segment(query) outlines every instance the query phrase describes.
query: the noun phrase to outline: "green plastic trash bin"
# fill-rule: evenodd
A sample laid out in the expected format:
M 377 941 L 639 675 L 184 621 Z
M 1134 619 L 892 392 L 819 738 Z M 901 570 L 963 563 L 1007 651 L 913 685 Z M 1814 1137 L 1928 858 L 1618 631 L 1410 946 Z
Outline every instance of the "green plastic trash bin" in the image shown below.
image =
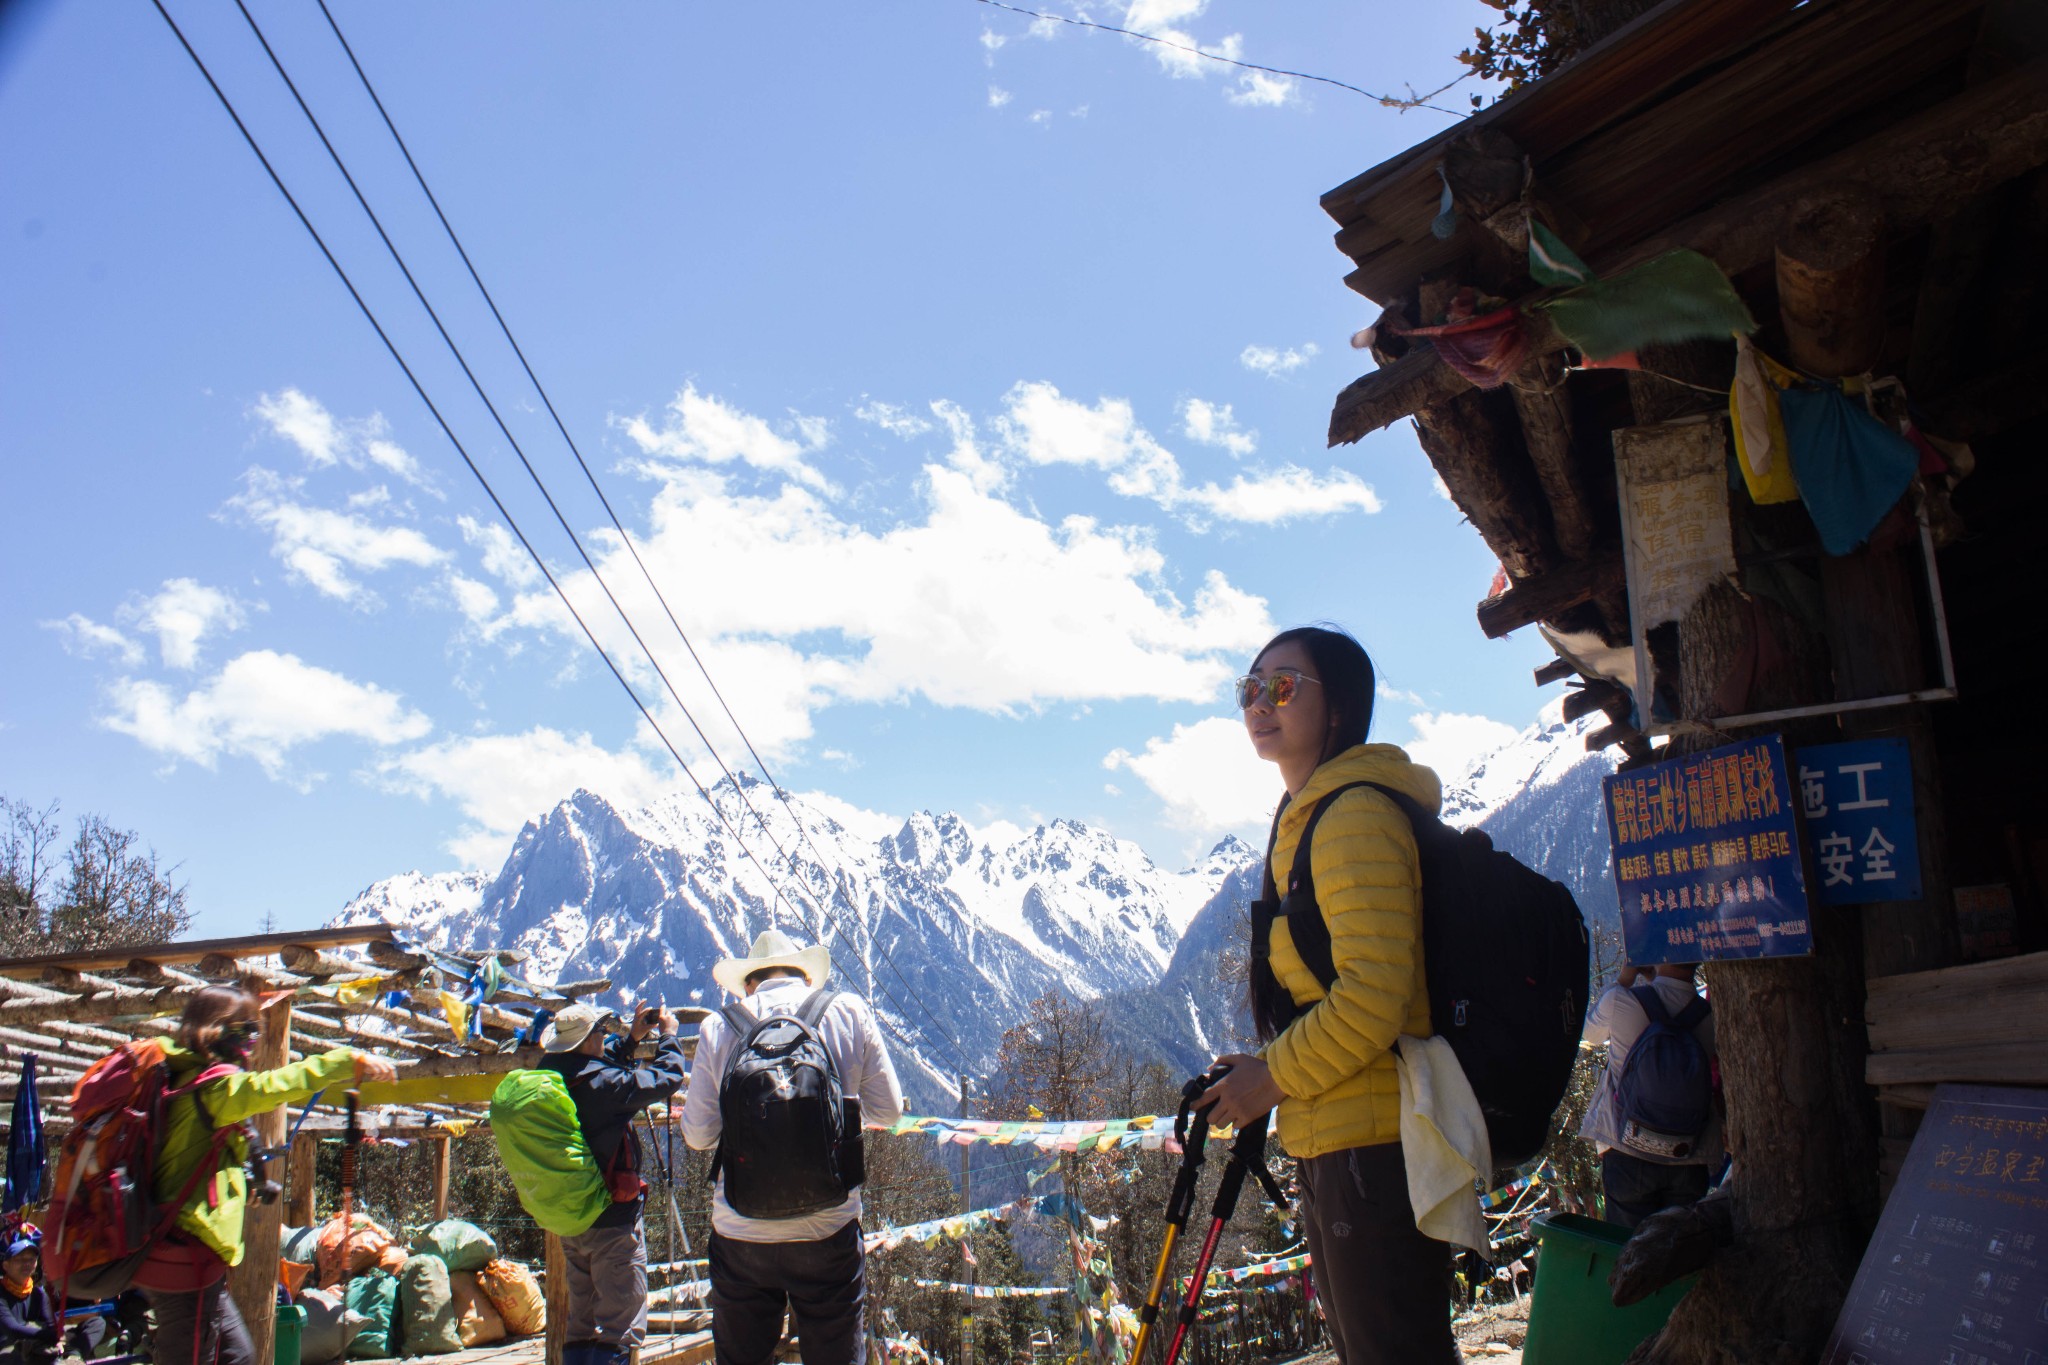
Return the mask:
M 1540 1244 L 1523 1359 L 1524 1365 L 1622 1365 L 1634 1348 L 1658 1330 L 1697 1277 L 1690 1275 L 1629 1308 L 1615 1308 L 1607 1279 L 1631 1233 L 1625 1228 L 1583 1216 L 1553 1212 L 1531 1220 L 1531 1231 Z
M 301 1343 L 306 1310 L 298 1305 L 279 1305 L 275 1312 L 274 1365 L 299 1365 L 301 1354 Z

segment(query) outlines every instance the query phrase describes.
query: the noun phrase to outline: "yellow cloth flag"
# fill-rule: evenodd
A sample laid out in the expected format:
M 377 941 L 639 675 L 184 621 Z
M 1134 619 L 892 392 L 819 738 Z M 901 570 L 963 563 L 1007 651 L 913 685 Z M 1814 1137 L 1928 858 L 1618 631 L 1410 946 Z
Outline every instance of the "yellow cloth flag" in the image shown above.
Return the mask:
M 334 988 L 334 998 L 337 1003 L 345 1006 L 362 1004 L 373 1000 L 385 990 L 388 978 L 376 977 L 342 983 Z
M 1759 505 L 1790 502 L 1799 499 L 1777 392 L 1797 381 L 1798 375 L 1755 348 L 1746 337 L 1738 337 L 1736 366 L 1729 407 L 1738 464 L 1752 500 Z
M 440 991 L 438 995 L 444 1013 L 457 1039 L 467 1037 L 469 1006 L 457 996 L 447 991 Z

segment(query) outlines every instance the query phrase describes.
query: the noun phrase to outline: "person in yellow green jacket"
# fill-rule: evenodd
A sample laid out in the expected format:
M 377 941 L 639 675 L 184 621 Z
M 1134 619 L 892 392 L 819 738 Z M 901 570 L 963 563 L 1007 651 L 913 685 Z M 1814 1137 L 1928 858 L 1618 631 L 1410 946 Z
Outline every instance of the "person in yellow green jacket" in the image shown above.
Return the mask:
M 185 1007 L 176 1036 L 162 1039 L 173 1089 L 188 1086 L 209 1067 L 222 1073 L 169 1102 L 155 1164 L 155 1198 L 167 1201 L 192 1187 L 170 1233 L 151 1250 L 136 1278 L 157 1320 L 153 1356 L 158 1365 L 257 1365 L 253 1344 L 227 1286 L 227 1269 L 243 1260 L 243 1218 L 247 1199 L 248 1119 L 286 1104 L 300 1103 L 329 1086 L 357 1080 L 391 1080 L 396 1074 L 391 1062 L 350 1048 L 338 1048 L 284 1067 L 258 1072 L 244 1070 L 260 1030 L 257 999 L 239 987 L 211 986 L 198 991 Z M 203 1162 L 213 1164 L 211 1175 L 201 1174 Z
M 1399 1090 L 1393 1048 L 1400 1036 L 1432 1034 L 1423 960 L 1419 858 L 1410 822 L 1386 794 L 1359 786 L 1334 797 L 1315 830 L 1311 851 L 1313 891 L 1328 929 L 1336 979 L 1327 990 L 1295 949 L 1285 916 L 1273 920 L 1266 959 L 1251 958 L 1250 1004 L 1262 1051 L 1219 1057 L 1230 1071 L 1209 1089 L 1211 1121 L 1243 1125 L 1278 1107 L 1278 1136 L 1286 1152 L 1300 1161 L 1302 1215 L 1316 1288 L 1340 1365 L 1436 1365 L 1458 1359 L 1449 1325 L 1449 1248 L 1416 1229 L 1399 1131 Z M 1353 638 L 1333 628 L 1303 627 L 1280 633 L 1260 652 L 1236 692 L 1254 752 L 1277 766 L 1285 788 L 1266 856 L 1275 889 L 1288 889 L 1298 843 L 1317 805 L 1348 783 L 1368 782 L 1394 789 L 1433 813 L 1442 799 L 1438 777 L 1393 745 L 1367 743 L 1377 682 L 1369 656 Z

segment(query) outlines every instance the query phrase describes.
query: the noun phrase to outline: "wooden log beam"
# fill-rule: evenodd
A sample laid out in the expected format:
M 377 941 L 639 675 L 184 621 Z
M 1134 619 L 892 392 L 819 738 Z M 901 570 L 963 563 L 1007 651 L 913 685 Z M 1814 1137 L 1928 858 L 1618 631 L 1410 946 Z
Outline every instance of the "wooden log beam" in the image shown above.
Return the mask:
M 1604 276 L 1680 247 L 1702 251 L 1732 276 L 1773 259 L 1776 247 L 1800 204 L 1818 184 L 1869 192 L 1894 234 L 1915 229 L 1950 214 L 1958 204 L 2048 162 L 2048 62 L 2034 61 L 1963 93 L 1843 151 L 1795 169 L 1760 188 L 1725 201 L 1615 253 L 1602 255 L 1591 263 Z M 1339 394 L 1330 421 L 1329 445 L 1346 444 L 1471 388 L 1468 382 L 1441 362 L 1433 348 L 1419 347 L 1395 363 L 1355 381 Z M 1564 349 L 1562 338 L 1548 332 L 1532 337 L 1532 359 Z
M 229 1287 L 254 1345 L 256 1361 L 271 1361 L 274 1352 L 276 1292 L 284 1206 L 281 1198 L 263 1202 L 252 1199 L 244 1212 L 243 1237 L 245 1251 L 243 1261 L 229 1271 Z M 250 1070 L 261 1072 L 285 1065 L 291 1028 L 292 1003 L 289 997 L 276 1001 L 259 1012 L 261 1030 L 250 1058 Z M 286 1110 L 281 1107 L 256 1115 L 251 1121 L 259 1144 L 265 1147 L 281 1146 L 286 1136 Z
M 291 1138 L 286 1177 L 286 1216 L 291 1225 L 299 1227 L 312 1226 L 316 1217 L 316 1185 L 318 1137 L 302 1130 Z
M 1574 722 L 1597 711 L 1607 711 L 1619 701 L 1627 705 L 1626 692 L 1616 684 L 1604 681 L 1591 681 L 1581 688 L 1568 692 L 1563 700 L 1562 715 L 1567 722 Z
M 553 1233 L 546 1233 L 545 1240 L 544 1283 L 546 1322 L 544 1357 L 545 1365 L 562 1365 L 566 1336 L 569 1301 L 566 1258 L 560 1237 Z
M 74 968 L 55 966 L 43 969 L 42 977 L 44 982 L 54 989 L 74 995 L 88 995 L 96 993 L 123 989 L 123 983 L 95 974 L 80 971 Z
M 443 1135 L 429 1139 L 432 1165 L 431 1185 L 432 1191 L 433 1219 L 437 1223 L 447 1218 L 449 1197 L 451 1162 L 451 1146 L 449 1137 Z
M 38 979 L 45 967 L 66 966 L 85 971 L 106 971 L 124 968 L 131 960 L 139 958 L 166 965 L 196 963 L 213 954 L 223 953 L 236 957 L 274 956 L 285 944 L 305 944 L 328 947 L 364 944 L 391 938 L 392 928 L 380 925 L 300 931 L 265 935 L 114 948 L 107 950 L 0 959 L 0 976 L 31 980 Z
M 1570 401 L 1565 391 L 1568 374 L 1562 356 L 1552 354 L 1529 360 L 1510 387 L 1532 464 L 1552 514 L 1554 531 L 1559 551 L 1569 561 L 1583 561 L 1591 556 L 1598 533 L 1587 489 L 1573 450 L 1574 430 Z
M 1870 1054 L 1866 1061 L 1865 1078 L 1870 1085 L 1881 1086 L 1917 1083 L 1956 1082 L 2036 1086 L 2048 1085 L 2048 1050 L 2038 1038 L 1999 1043 L 1976 1043 L 1963 1046 L 1895 1050 Z
M 1867 193 L 1829 189 L 1803 199 L 1794 207 L 1783 238 L 1777 244 L 1775 262 L 1781 321 L 1792 365 L 1811 374 L 1830 378 L 1863 373 L 1875 363 L 1884 339 L 1884 219 L 1875 197 Z
M 1586 752 L 1598 752 L 1616 744 L 1627 745 L 1630 741 L 1644 738 L 1635 726 L 1623 721 L 1616 721 L 1587 733 L 1585 741 Z
M 152 986 L 188 986 L 196 988 L 208 984 L 203 978 L 148 959 L 134 958 L 122 968 L 121 973 L 135 982 Z
M 1625 588 L 1625 570 L 1619 555 L 1607 555 L 1593 560 L 1574 563 L 1548 573 L 1513 582 L 1505 591 L 1479 602 L 1476 612 L 1481 629 L 1490 638 L 1499 638 L 1521 627 L 1554 618 L 1571 608 Z
M 370 970 L 373 964 L 310 945 L 289 944 L 282 946 L 278 955 L 285 968 L 300 975 L 313 978 L 340 976 L 361 976 Z
M 1569 659 L 1557 658 L 1533 670 L 1535 686 L 1544 687 L 1571 677 L 1578 673 L 1578 669 Z
M 154 990 L 123 988 L 86 997 L 60 996 L 49 999 L 16 999 L 0 1002 L 0 1023 L 15 1024 L 54 1021 L 106 1020 L 125 1016 L 150 1017 L 181 1009 L 194 992 L 187 988 L 172 987 Z
M 366 950 L 371 960 L 379 966 L 391 969 L 421 969 L 429 965 L 429 959 L 424 955 L 403 950 L 388 938 L 382 941 L 373 941 L 368 944 Z

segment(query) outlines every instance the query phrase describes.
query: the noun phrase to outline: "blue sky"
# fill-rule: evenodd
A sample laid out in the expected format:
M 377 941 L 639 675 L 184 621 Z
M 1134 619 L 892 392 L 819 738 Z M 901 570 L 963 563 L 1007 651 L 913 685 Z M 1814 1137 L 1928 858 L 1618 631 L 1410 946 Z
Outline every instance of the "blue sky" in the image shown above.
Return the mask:
M 1111 828 L 1176 866 L 1229 830 L 1256 837 L 1278 783 L 1244 748 L 1224 686 L 1274 628 L 1323 617 L 1350 625 L 1374 653 L 1388 685 L 1374 732 L 1444 766 L 1535 716 L 1538 640 L 1484 641 L 1470 615 L 1495 567 L 1403 429 L 1326 453 L 1329 401 L 1366 364 L 1346 343 L 1373 311 L 1349 291 L 1317 195 L 1448 121 L 965 0 L 859 5 L 329 3 L 698 651 L 779 781 L 877 812 L 953 809 L 975 823 L 1074 817 Z M 539 580 L 151 5 L 14 5 L 1 32 L 0 437 L 8 531 L 0 792 L 133 826 L 183 869 L 205 933 L 318 923 L 371 880 L 403 870 L 497 865 L 520 824 L 581 785 L 630 803 L 681 783 L 671 760 Z M 745 758 L 477 297 L 312 0 L 251 0 L 255 12 L 536 467 L 727 762 Z M 455 428 L 700 775 L 716 774 L 431 329 L 231 3 L 166 0 Z M 1063 0 L 1045 7 L 1383 91 L 1441 84 L 1485 7 L 1298 0 Z

